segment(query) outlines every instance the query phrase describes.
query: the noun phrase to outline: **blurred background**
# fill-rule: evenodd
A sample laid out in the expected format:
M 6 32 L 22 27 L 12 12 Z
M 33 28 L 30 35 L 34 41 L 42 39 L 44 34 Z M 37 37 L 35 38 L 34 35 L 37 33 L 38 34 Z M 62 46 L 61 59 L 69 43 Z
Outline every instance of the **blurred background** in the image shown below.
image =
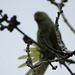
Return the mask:
M 36 41 L 37 25 L 35 21 L 34 20 L 34 13 L 38 11 L 42 11 L 46 12 L 53 21 L 54 23 L 57 15 L 58 9 L 57 7 L 56 7 L 48 1 L 46 0 L 0 0 L 0 9 L 2 9 L 4 14 L 8 14 L 9 19 L 14 15 L 18 16 L 17 17 L 17 20 L 21 22 L 21 23 L 18 27 L 25 33 Z M 23 34 L 22 36 L 18 31 L 14 29 L 14 30 L 11 34 L 6 28 L 4 31 L 0 31 L 0 75 L 25 75 L 26 73 L 29 69 L 29 67 L 24 67 L 19 69 L 18 66 L 25 62 L 25 60 L 18 60 L 18 56 L 19 57 L 26 54 L 24 51 L 25 47 L 26 49 L 26 44 L 24 43 L 22 39 L 23 38 Z M 60 25 L 59 28 L 62 35 L 62 38 L 65 44 L 68 49 L 73 51 L 74 49 L 75 51 L 75 35 L 68 27 L 64 22 L 62 18 L 63 17 L 60 17 L 59 24 Z M 65 15 L 72 26 L 75 30 L 75 8 L 74 10 L 75 6 L 75 0 L 69 0 L 66 4 L 65 2 L 65 7 L 63 9 Z M 51 70 L 53 69 L 49 66 L 46 72 L 45 71 L 45 75 L 50 75 L 48 74 L 55 75 L 61 75 L 59 74 L 64 75 L 62 74 L 66 75 L 70 75 L 70 74 L 63 65 L 61 69 L 61 65 L 60 67 L 58 63 L 57 63 L 55 63 L 53 64 L 58 66 L 57 70 Z M 74 73 L 75 71 L 75 64 L 74 66 L 73 64 L 69 66 L 72 70 Z M 75 59 L 75 57 L 72 57 L 72 59 Z M 60 0 L 58 0 L 56 1 L 60 2 Z M 3 24 L 6 25 L 6 23 Z

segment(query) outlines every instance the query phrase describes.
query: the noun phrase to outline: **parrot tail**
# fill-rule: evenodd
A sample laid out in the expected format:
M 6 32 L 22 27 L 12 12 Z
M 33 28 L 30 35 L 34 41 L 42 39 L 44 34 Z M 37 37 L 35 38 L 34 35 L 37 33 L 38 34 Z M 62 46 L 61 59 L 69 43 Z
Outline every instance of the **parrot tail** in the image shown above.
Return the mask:
M 35 68 L 37 75 L 44 75 L 45 72 L 48 66 L 48 64 L 41 64 L 40 66 Z M 34 75 L 33 72 L 33 70 L 31 68 L 27 73 L 26 75 Z M 37 62 L 36 65 L 38 64 Z

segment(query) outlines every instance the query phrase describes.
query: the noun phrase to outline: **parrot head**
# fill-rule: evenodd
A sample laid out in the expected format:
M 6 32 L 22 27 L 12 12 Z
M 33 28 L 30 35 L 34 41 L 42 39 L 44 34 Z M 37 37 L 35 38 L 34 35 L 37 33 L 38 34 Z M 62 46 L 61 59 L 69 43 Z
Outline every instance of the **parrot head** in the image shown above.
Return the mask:
M 37 23 L 41 23 L 40 22 L 48 20 L 49 16 L 48 18 L 48 15 L 44 12 L 39 11 L 34 14 L 34 19 L 35 19 Z

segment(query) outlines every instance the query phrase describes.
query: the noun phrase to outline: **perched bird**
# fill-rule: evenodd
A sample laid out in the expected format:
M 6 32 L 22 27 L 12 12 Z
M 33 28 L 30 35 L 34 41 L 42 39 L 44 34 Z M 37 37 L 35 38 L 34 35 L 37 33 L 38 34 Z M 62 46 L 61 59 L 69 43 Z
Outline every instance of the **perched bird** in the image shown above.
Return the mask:
M 39 48 L 37 45 L 33 44 L 35 47 L 36 48 L 30 48 L 31 53 L 30 56 L 33 57 L 32 60 L 32 62 L 36 64 L 36 65 L 42 61 L 49 60 L 51 60 L 55 58 L 56 57 L 55 53 L 51 50 L 49 50 L 45 43 L 46 42 L 51 48 L 61 51 L 61 48 L 59 47 L 56 35 L 55 31 L 54 24 L 52 21 L 45 12 L 41 12 L 39 11 L 34 14 L 34 18 L 37 23 L 38 27 L 37 38 L 37 43 L 44 49 Z M 45 72 L 49 64 L 44 64 L 40 65 L 40 66 L 35 68 L 37 72 L 38 75 L 44 75 Z M 33 71 L 30 69 L 27 73 L 26 75 L 28 75 L 32 74 Z M 23 56 L 18 59 L 23 59 L 27 58 L 27 56 Z M 26 63 L 25 63 L 20 66 L 18 67 L 22 67 L 26 66 Z
M 47 45 L 43 43 L 45 42 L 46 40 L 46 42 L 50 47 L 60 51 L 60 47 L 59 47 L 56 35 L 55 31 L 54 24 L 47 14 L 45 12 L 41 12 L 39 11 L 35 13 L 34 18 L 37 23 L 38 27 L 37 38 L 37 43 L 42 47 L 44 48 L 39 50 L 40 51 L 40 55 L 39 59 L 40 61 L 44 60 L 42 61 L 47 60 L 51 60 L 55 58 L 57 56 L 45 46 Z M 48 64 L 42 64 L 38 69 L 37 67 L 37 71 L 38 75 L 43 75 L 44 73 L 48 66 Z M 43 67 L 43 70 L 44 72 L 40 71 Z M 42 36 L 41 37 L 41 35 L 42 35 Z M 44 39 L 43 40 L 43 38 L 44 38 Z M 45 40 L 45 41 L 44 42 L 44 40 Z M 41 55 L 42 55 L 42 56 L 41 57 Z
M 36 12 L 34 16 L 36 22 L 37 22 L 38 27 L 37 38 L 37 42 L 40 43 L 38 44 L 44 48 L 44 49 L 40 51 L 44 54 L 45 57 L 43 58 L 48 60 L 49 59 L 54 59 L 55 57 L 55 55 L 50 51 L 46 49 L 46 45 L 44 43 L 43 45 L 44 41 L 45 40 L 50 47 L 51 47 L 57 50 L 60 50 L 60 47 L 59 47 L 56 35 L 53 22 L 52 21 L 45 12 Z M 42 35 L 44 39 L 44 40 L 43 40 L 41 36 L 42 33 Z

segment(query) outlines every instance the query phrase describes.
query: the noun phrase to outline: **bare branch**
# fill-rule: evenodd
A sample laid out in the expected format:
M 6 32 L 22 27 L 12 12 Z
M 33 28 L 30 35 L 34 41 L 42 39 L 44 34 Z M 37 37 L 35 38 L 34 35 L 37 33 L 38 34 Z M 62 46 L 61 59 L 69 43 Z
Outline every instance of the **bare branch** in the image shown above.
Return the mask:
M 71 29 L 71 30 L 75 35 L 75 30 L 72 26 L 68 21 L 65 16 L 63 12 L 62 15 L 62 17 L 67 26 Z M 63 3 L 68 2 L 68 0 L 61 0 L 61 3 L 58 3 L 55 2 L 55 0 L 47 0 L 49 1 L 53 4 L 58 7 L 58 8 L 60 12 L 61 8 L 60 6 L 62 2 Z M 64 6 L 64 5 L 65 4 L 61 5 Z
M 26 62 L 28 67 L 30 67 L 33 71 L 34 75 L 37 75 L 37 73 L 33 66 L 31 57 L 29 51 L 30 53 L 29 47 L 31 43 L 31 42 L 30 38 L 27 42 L 27 46 L 26 51 L 28 55 L 28 58 Z

